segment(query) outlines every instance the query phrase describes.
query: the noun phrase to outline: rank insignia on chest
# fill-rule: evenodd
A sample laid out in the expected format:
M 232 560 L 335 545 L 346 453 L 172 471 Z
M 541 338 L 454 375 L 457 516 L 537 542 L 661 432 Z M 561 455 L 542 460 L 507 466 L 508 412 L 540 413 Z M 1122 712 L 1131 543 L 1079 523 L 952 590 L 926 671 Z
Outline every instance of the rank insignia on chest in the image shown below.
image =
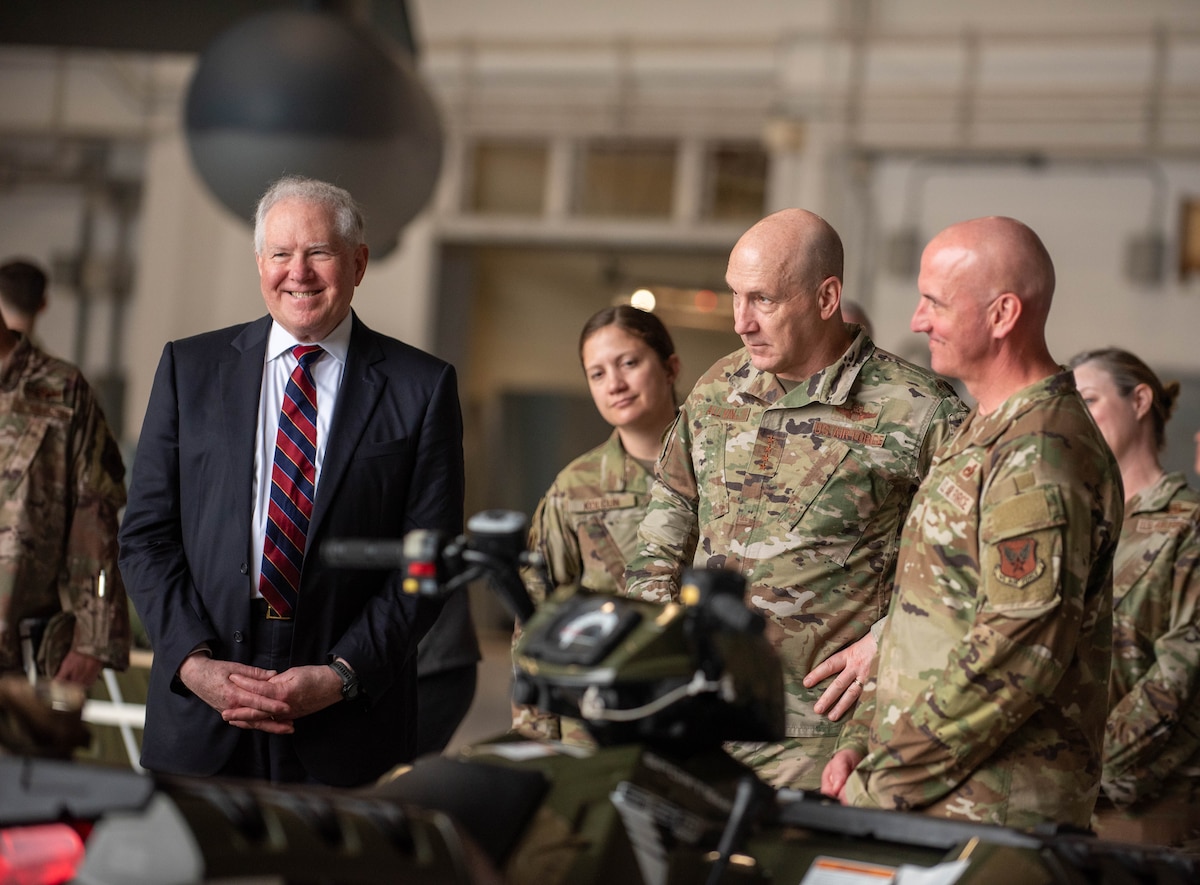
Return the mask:
M 999 558 L 993 574 L 997 580 L 1010 586 L 1021 588 L 1033 582 L 1045 572 L 1045 562 L 1039 559 L 1037 540 L 1031 537 L 1022 537 L 1000 541 L 997 545 Z
M 959 475 L 964 480 L 969 481 L 975 474 L 978 470 L 980 466 L 978 462 L 972 461 L 962 468 Z
M 857 403 L 851 403 L 844 405 L 835 406 L 835 411 L 852 421 L 863 421 L 878 418 L 878 412 L 871 412 L 861 404 Z

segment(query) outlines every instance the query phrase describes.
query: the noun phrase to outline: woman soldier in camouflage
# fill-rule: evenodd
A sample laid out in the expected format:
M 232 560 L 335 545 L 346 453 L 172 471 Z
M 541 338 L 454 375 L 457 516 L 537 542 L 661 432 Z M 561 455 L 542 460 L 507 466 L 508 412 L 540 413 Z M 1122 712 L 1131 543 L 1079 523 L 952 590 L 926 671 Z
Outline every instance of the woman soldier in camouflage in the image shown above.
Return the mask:
M 1193 853 L 1200 845 L 1200 579 L 1200 494 L 1188 487 L 1183 473 L 1166 474 L 1158 457 L 1164 445 L 1164 429 L 1178 395 L 1178 382 L 1165 384 L 1136 356 L 1116 348 L 1082 353 L 1071 361 L 1078 388 L 1119 464 L 1125 495 L 1125 515 L 1114 563 L 1113 600 L 1113 651 L 1101 794 L 1092 823 L 1102 838 L 1181 846 Z
M 668 330 L 655 315 L 627 305 L 604 308 L 586 321 L 580 336 L 580 358 L 596 408 L 614 430 L 606 442 L 571 462 L 561 471 L 540 502 L 531 524 L 529 547 L 543 555 L 548 580 L 529 571 L 524 578 L 535 603 L 539 603 L 558 586 L 579 584 L 591 590 L 616 593 L 624 589 L 625 563 L 637 548 L 637 531 L 649 501 L 654 466 L 664 433 L 676 415 L 674 384 L 681 366 Z M 529 707 L 515 710 L 514 726 L 523 732 L 559 739 L 557 721 L 535 716 Z

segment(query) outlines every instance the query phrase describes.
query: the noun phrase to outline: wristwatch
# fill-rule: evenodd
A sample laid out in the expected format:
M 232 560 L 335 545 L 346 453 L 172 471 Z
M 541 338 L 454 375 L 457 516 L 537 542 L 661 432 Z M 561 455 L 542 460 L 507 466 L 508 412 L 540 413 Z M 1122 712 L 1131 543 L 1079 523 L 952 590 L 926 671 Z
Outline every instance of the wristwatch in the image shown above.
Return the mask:
M 327 665 L 342 679 L 342 699 L 347 700 L 352 700 L 358 697 L 360 690 L 359 682 L 357 676 L 351 668 L 342 661 L 336 659 Z

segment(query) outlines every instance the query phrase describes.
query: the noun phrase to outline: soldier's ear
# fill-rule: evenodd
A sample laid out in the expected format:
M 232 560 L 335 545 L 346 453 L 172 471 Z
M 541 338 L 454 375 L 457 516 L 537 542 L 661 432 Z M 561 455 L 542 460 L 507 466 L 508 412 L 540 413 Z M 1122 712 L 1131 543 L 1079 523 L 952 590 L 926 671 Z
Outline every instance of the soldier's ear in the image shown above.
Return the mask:
M 1149 385 L 1142 383 L 1135 386 L 1130 394 L 1130 398 L 1134 411 L 1135 417 L 1140 420 L 1150 413 L 1153 401 L 1153 393 Z
M 841 280 L 835 276 L 829 276 L 819 285 L 816 291 L 817 305 L 822 319 L 827 320 L 836 315 L 840 316 Z
M 1022 302 L 1014 293 L 1006 292 L 994 299 L 986 309 L 987 321 L 992 330 L 992 338 L 1002 339 L 1008 336 L 1016 325 L 1023 308 Z

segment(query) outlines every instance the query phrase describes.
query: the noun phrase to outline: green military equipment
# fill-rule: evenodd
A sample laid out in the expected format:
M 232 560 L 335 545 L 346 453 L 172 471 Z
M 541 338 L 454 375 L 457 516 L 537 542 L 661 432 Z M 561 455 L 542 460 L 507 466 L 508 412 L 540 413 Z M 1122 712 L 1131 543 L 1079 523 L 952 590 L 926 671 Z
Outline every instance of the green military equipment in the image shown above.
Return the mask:
M 69 816 L 97 821 L 77 881 L 88 885 L 229 881 L 233 878 L 337 883 L 509 883 L 513 885 L 800 885 L 904 882 L 906 876 L 941 885 L 1074 885 L 1086 882 L 1182 883 L 1200 881 L 1200 862 L 1175 852 L 1106 842 L 1069 828 L 1046 827 L 1031 831 L 934 819 L 919 814 L 845 807 L 816 795 L 770 788 L 720 746 L 729 736 L 771 739 L 782 720 L 782 681 L 757 615 L 742 605 L 735 575 L 723 572 L 690 574 L 676 604 L 661 607 L 629 599 L 563 591 L 534 615 L 516 573 L 526 555 L 511 537 L 524 523 L 510 513 L 473 518 L 463 539 L 420 533 L 391 548 L 376 541 L 330 548 L 330 555 L 404 568 L 410 591 L 434 594 L 486 575 L 527 622 L 516 660 L 531 697 L 585 720 L 599 743 L 593 750 L 506 734 L 467 749 L 457 758 L 430 756 L 396 770 L 374 787 L 355 791 L 215 779 L 151 778 L 92 767 L 0 759 L 0 828 Z

